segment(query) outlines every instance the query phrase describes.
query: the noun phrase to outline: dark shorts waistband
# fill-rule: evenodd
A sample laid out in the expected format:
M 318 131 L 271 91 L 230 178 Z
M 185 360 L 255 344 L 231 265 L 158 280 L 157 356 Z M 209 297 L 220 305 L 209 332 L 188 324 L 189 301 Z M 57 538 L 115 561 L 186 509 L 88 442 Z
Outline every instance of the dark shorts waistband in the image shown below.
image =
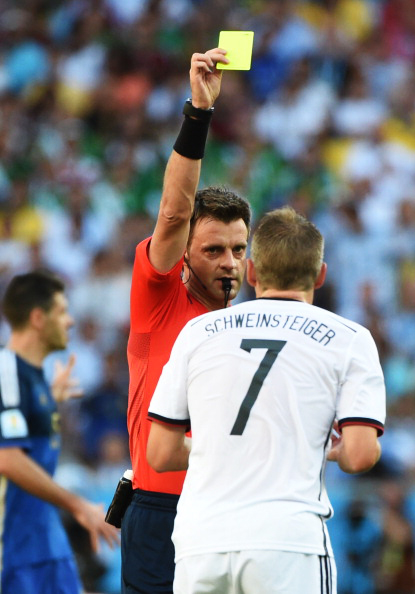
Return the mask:
M 179 498 L 179 495 L 173 494 L 156 492 L 148 491 L 140 489 L 134 489 L 133 494 L 132 502 L 137 505 L 145 506 L 149 507 L 160 508 L 176 509 Z

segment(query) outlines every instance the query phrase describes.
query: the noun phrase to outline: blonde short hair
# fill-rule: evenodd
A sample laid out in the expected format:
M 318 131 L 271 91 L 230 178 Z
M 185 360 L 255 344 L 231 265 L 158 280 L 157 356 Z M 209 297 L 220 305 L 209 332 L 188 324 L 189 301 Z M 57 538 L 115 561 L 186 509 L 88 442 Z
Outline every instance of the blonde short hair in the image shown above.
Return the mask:
M 285 206 L 267 213 L 261 218 L 252 238 L 251 257 L 254 263 L 258 281 L 263 289 L 273 288 L 280 290 L 309 290 L 313 288 L 322 266 L 324 249 L 324 239 L 316 226 L 289 206 Z

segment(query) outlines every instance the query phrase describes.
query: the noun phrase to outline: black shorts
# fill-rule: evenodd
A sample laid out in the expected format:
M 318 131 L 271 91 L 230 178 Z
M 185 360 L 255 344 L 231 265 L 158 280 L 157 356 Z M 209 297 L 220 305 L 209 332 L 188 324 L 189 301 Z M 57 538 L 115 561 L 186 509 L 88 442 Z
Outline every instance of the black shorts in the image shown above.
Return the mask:
M 122 574 L 122 594 L 172 594 L 174 573 L 174 547 L 171 539 L 179 495 L 149 492 L 135 489 L 132 500 L 122 520 L 121 535 Z

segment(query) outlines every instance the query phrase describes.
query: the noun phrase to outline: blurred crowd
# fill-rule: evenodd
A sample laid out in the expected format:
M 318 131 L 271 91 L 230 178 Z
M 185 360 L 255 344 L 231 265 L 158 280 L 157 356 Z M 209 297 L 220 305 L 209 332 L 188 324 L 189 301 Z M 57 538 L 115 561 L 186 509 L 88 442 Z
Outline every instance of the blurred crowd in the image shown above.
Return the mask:
M 188 76 L 190 54 L 217 46 L 220 30 L 253 30 L 255 35 L 251 71 L 225 71 L 202 169 L 201 185 L 224 184 L 249 198 L 256 220 L 263 212 L 287 202 L 313 220 L 326 236 L 327 285 L 317 293 L 316 304 L 369 326 L 377 343 L 386 379 L 388 411 L 381 463 L 367 475 L 352 478 L 329 466 L 326 483 L 336 511 L 329 525 L 338 559 L 339 594 L 403 594 L 415 592 L 414 550 L 415 526 L 415 0 L 1 0 L 0 11 L 0 294 L 13 275 L 43 265 L 59 273 L 65 280 L 76 327 L 68 351 L 78 355 L 75 372 L 85 392 L 83 399 L 63 405 L 64 448 L 58 478 L 66 485 L 108 505 L 120 474 L 129 467 L 126 419 L 128 375 L 125 355 L 129 321 L 129 290 L 135 245 L 152 231 L 161 193 L 164 168 L 180 126 L 182 105 L 189 95 Z M 87 590 L 119 593 L 119 554 L 103 550 L 99 558 L 92 558 L 81 535 L 69 524 Z M 7 341 L 8 328 L 0 324 L 0 343 Z M 55 356 L 51 356 L 45 370 L 52 376 Z M 240 299 L 252 296 L 245 286 Z

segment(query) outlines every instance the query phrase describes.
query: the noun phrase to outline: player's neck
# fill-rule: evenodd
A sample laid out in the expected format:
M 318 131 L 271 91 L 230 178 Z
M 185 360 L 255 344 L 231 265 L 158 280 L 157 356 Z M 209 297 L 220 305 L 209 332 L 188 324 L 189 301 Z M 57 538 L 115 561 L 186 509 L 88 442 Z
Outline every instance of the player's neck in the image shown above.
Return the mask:
M 44 350 L 37 340 L 26 332 L 12 332 L 9 340 L 7 344 L 7 348 L 15 353 L 30 364 L 37 367 L 42 367 L 43 361 L 47 353 L 44 353 Z
M 268 289 L 262 290 L 257 287 L 256 290 L 256 298 L 269 298 L 290 299 L 300 301 L 307 303 L 312 304 L 313 301 L 314 291 L 286 290 Z

